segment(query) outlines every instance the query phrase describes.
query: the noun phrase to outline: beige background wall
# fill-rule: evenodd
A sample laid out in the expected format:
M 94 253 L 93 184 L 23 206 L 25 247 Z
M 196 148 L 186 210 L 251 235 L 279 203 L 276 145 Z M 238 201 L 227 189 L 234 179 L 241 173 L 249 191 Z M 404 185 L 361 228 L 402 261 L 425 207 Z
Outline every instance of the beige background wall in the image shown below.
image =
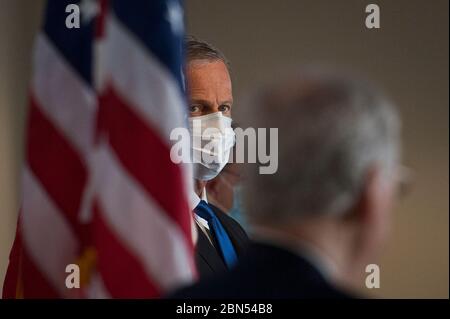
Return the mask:
M 272 78 L 274 72 L 303 63 L 323 63 L 347 67 L 367 75 L 383 86 L 400 107 L 404 122 L 404 162 L 415 170 L 413 190 L 397 207 L 392 239 L 381 264 L 381 287 L 375 294 L 382 297 L 433 297 L 448 298 L 449 223 L 448 170 L 448 4 L 447 0 L 420 1 L 302 0 L 227 0 L 187 0 L 186 14 L 188 31 L 211 42 L 221 48 L 232 62 L 236 108 L 241 98 L 258 82 Z M 42 0 L 0 0 L 0 284 L 3 278 L 9 249 L 13 238 L 18 201 L 18 172 L 22 156 L 23 134 L 27 81 L 30 70 L 30 51 L 33 35 L 39 23 Z M 381 9 L 381 30 L 367 30 L 364 26 L 364 7 L 370 3 L 377 3 Z
M 23 151 L 23 131 L 27 97 L 27 88 L 29 76 L 31 69 L 31 52 L 33 37 L 39 23 L 43 1 L 17 0 L 0 0 L 0 283 L 2 283 L 6 269 L 9 251 L 14 235 L 18 208 L 19 184 L 19 169 L 22 161 Z

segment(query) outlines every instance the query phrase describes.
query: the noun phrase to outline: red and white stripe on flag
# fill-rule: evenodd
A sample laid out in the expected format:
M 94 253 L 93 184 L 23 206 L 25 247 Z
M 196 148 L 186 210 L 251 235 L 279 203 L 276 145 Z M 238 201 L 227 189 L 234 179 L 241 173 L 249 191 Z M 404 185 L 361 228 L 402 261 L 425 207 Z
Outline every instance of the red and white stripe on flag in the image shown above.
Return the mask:
M 192 218 L 187 201 L 192 179 L 189 166 L 174 164 L 170 159 L 170 130 L 184 126 L 184 99 L 175 78 L 111 10 L 106 11 L 104 0 L 99 20 L 103 24 L 96 34 L 102 36 L 93 47 L 96 52 L 91 68 L 97 71 L 96 87 L 86 84 L 45 31 L 38 34 L 34 55 L 34 72 L 31 84 L 25 160 L 22 182 L 22 204 L 16 237 L 4 286 L 3 296 L 9 298 L 75 298 L 80 297 L 103 298 L 133 298 L 158 297 L 171 290 L 194 279 L 196 275 L 193 255 Z M 81 288 L 68 288 L 66 267 L 69 263 L 79 265 L 81 273 Z M 143 11 L 134 14 L 147 14 Z

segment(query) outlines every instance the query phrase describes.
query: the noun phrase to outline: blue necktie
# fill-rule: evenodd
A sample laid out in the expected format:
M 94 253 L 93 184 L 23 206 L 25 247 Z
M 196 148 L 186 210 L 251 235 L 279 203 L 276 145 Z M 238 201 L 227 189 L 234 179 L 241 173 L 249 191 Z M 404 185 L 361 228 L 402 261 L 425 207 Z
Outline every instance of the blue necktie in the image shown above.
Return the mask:
M 217 241 L 224 260 L 229 269 L 237 262 L 237 256 L 235 250 L 229 237 L 219 220 L 213 211 L 205 201 L 201 200 L 200 202 L 194 210 L 196 214 L 207 221 L 209 226 Z

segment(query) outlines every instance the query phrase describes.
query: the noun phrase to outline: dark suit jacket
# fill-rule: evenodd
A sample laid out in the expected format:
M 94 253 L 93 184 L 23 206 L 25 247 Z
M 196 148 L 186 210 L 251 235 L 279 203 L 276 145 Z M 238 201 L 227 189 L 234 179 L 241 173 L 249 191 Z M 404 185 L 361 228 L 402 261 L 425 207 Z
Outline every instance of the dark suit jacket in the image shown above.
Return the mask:
M 237 266 L 228 272 L 205 281 L 201 281 L 193 286 L 185 288 L 172 295 L 171 298 L 191 298 L 214 299 L 245 298 L 272 299 L 285 298 L 289 299 L 306 298 L 351 298 L 351 295 L 336 288 L 326 281 L 319 271 L 305 259 L 284 249 L 266 244 L 253 243 L 245 257 L 239 262 Z
M 215 246 L 211 245 L 211 244 L 206 236 L 197 225 L 198 235 L 198 239 L 195 254 L 196 264 L 200 279 L 204 279 L 213 275 L 216 275 L 226 271 L 227 267 L 219 252 L 216 248 L 218 246 L 213 237 L 213 239 Z M 240 225 L 231 217 L 222 212 L 222 211 L 213 205 L 209 204 L 222 224 L 225 230 L 229 236 L 236 251 L 238 258 L 240 258 L 244 253 L 249 244 L 249 239 L 246 233 Z

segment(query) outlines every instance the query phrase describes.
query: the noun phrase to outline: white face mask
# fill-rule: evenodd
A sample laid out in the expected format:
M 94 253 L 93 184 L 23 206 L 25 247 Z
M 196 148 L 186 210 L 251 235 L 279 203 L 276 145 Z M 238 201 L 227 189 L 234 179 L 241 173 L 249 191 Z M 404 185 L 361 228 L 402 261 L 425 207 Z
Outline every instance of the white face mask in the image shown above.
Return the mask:
M 190 129 L 193 139 L 192 148 L 193 152 L 194 172 L 195 178 L 206 181 L 216 177 L 226 164 L 228 162 L 230 151 L 234 144 L 235 134 L 231 127 L 232 119 L 223 115 L 220 111 L 210 114 L 189 118 L 189 123 Z

